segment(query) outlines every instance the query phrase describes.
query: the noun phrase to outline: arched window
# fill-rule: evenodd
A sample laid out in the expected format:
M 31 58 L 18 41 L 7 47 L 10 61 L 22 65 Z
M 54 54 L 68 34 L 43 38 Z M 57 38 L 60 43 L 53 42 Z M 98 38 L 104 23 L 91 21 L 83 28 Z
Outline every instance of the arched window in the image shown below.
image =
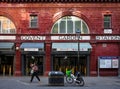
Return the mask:
M 12 34 L 16 33 L 16 29 L 14 23 L 9 19 L 3 16 L 0 16 L 0 34 Z
M 81 19 L 77 17 L 73 16 L 66 16 L 60 19 L 53 25 L 51 33 L 54 34 L 75 34 L 77 29 L 81 30 L 81 34 L 89 34 L 89 29 L 86 23 Z

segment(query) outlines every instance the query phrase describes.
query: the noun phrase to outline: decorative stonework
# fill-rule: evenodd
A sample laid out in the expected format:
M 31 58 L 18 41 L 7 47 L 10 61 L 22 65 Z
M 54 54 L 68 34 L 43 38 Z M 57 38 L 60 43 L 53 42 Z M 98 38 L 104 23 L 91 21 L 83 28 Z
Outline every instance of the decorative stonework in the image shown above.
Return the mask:
M 106 1 L 106 3 L 110 2 L 108 3 L 115 2 L 120 2 L 119 0 L 1 0 L 1 2 L 14 3 L 34 3 L 32 2 L 36 3 L 40 2 L 45 3 L 80 3 L 85 2 L 89 3 L 87 2 L 91 3 L 94 2 L 92 3 L 96 2 L 100 2 L 105 3 Z

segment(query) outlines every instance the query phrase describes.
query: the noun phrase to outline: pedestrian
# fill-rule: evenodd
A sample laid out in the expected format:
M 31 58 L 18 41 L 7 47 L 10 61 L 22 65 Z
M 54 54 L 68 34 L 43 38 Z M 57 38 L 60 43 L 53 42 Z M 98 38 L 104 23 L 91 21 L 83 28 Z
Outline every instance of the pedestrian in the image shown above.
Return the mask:
M 31 67 L 31 78 L 30 82 L 32 82 L 35 76 L 38 80 L 39 82 L 40 80 L 40 78 L 38 76 L 38 67 L 35 63 L 30 65 Z

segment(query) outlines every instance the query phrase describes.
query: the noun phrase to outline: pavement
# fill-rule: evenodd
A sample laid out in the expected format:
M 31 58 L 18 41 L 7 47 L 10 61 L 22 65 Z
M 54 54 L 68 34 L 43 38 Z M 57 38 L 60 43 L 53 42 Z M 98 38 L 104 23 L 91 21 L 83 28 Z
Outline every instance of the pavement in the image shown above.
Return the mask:
M 39 83 L 38 80 L 35 78 L 34 78 L 32 83 L 30 83 L 30 78 L 31 78 L 30 76 L 14 77 L 4 76 L 0 76 L 0 89 L 41 89 L 39 88 L 46 89 L 51 89 L 49 88 L 54 89 L 52 88 L 59 89 L 64 89 L 68 88 L 69 89 L 74 89 L 72 88 L 77 89 L 79 88 L 84 89 L 120 89 L 120 78 L 118 77 L 83 77 L 84 81 L 85 81 L 85 85 L 82 87 L 75 84 L 76 83 L 70 84 L 66 83 L 65 79 L 64 82 L 64 86 L 50 86 L 48 81 L 48 77 L 44 76 L 39 76 L 41 80 Z

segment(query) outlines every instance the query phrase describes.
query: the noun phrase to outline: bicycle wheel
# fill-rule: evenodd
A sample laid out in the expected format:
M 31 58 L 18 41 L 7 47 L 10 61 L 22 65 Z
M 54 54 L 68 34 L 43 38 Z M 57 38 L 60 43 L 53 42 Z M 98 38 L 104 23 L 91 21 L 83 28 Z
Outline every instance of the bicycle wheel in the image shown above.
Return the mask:
M 81 86 L 84 86 L 85 83 L 82 77 L 77 79 L 81 82 L 77 83 Z
M 71 77 L 66 76 L 66 82 L 70 84 L 72 84 L 74 81 L 75 80 Z

